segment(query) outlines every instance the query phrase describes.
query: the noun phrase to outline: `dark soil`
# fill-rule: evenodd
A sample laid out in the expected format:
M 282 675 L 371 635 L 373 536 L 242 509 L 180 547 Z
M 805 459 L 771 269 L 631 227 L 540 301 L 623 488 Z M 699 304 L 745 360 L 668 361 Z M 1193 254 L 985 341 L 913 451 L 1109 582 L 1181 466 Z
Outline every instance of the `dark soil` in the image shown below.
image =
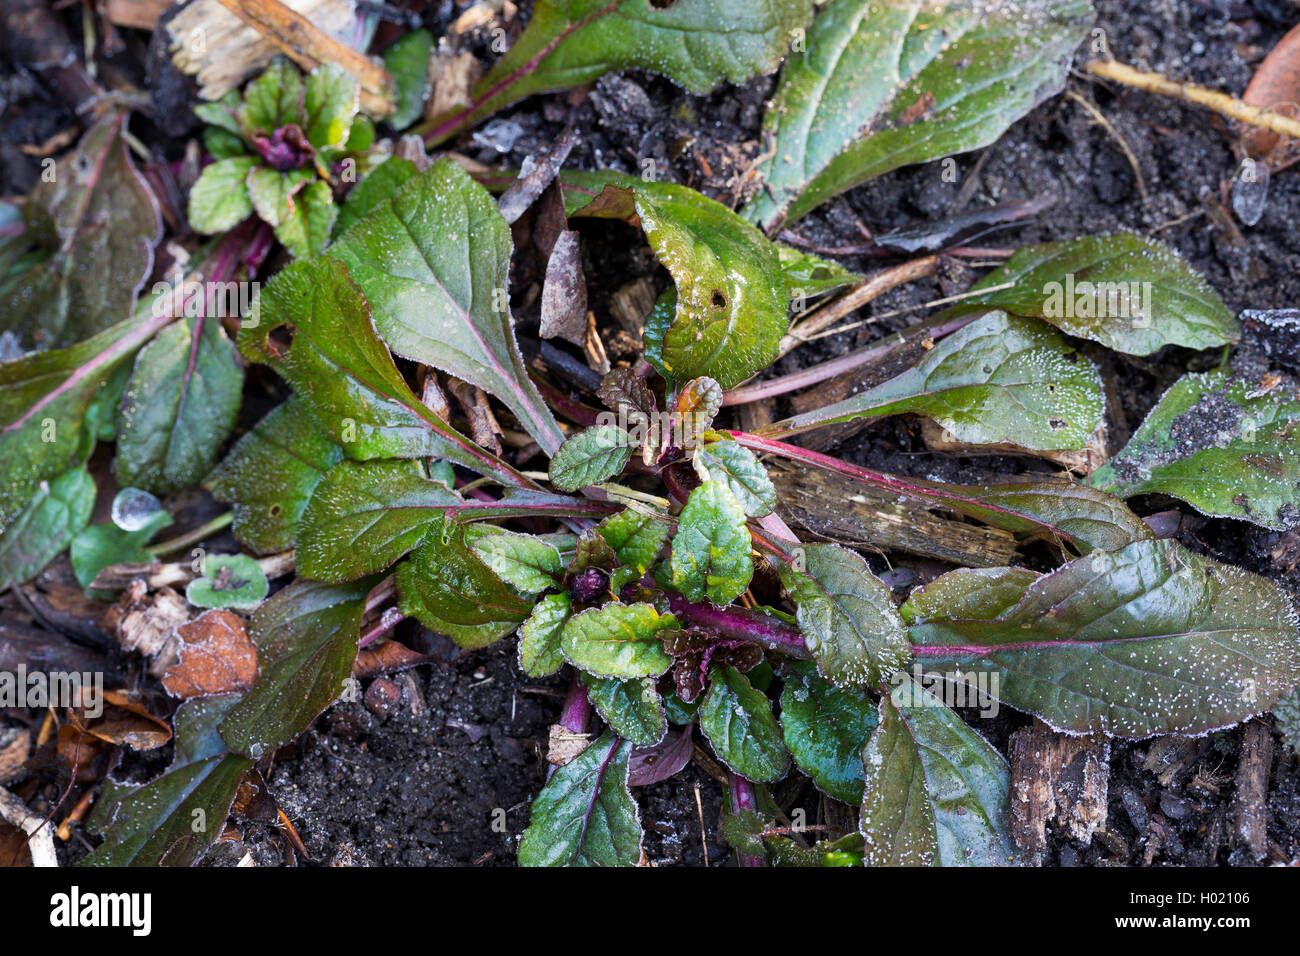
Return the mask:
M 1057 202 L 1034 220 L 981 237 L 975 244 L 1004 247 L 1126 229 L 1156 236 L 1181 251 L 1235 310 L 1293 307 L 1300 297 L 1300 172 L 1276 175 L 1262 221 L 1235 236 L 1215 223 L 1237 161 L 1233 134 L 1210 113 L 1133 91 L 1111 89 L 1075 74 L 1068 86 L 1100 109 L 1137 158 L 1147 198 L 1117 141 L 1076 102 L 1061 96 L 1039 107 L 987 150 L 957 157 L 958 181 L 944 182 L 939 162 L 898 171 L 842 196 L 793 227 L 799 235 L 826 248 L 858 244 L 864 235 L 947 217 L 1009 199 L 1051 195 Z M 531 801 L 544 782 L 547 728 L 558 715 L 563 684 L 529 681 L 515 664 L 513 640 L 483 651 L 463 652 L 434 640 L 435 662 L 387 679 L 404 688 L 394 712 L 379 717 L 362 701 L 336 705 L 266 774 L 270 788 L 300 833 L 313 863 L 511 865 Z M 504 155 L 464 140 L 459 147 L 482 161 L 515 166 L 570 125 L 583 135 L 569 165 L 641 172 L 649 160 L 658 176 L 692 185 L 726 202 L 734 201 L 730 181 L 759 152 L 758 127 L 774 81 L 767 77 L 705 97 L 690 96 L 659 77 L 631 73 L 604 78 L 586 97 L 562 94 L 530 100 L 503 115 L 522 128 L 512 150 Z M 1111 762 L 1109 835 L 1084 847 L 1054 836 L 1048 864 L 1256 864 L 1234 836 L 1232 800 L 1239 731 L 1230 730 L 1170 747 L 1163 741 L 1115 742 Z M 1098 24 L 1117 59 L 1239 94 L 1259 59 L 1300 16 L 1300 8 L 1288 3 L 1244 3 L 1098 0 Z M 717 864 L 730 858 L 719 833 L 725 788 L 695 763 L 675 779 L 639 791 L 649 861 L 659 864 Z M 926 451 L 915 422 L 891 419 L 855 435 L 837 450 L 847 458 L 891 472 L 964 482 L 1046 468 L 1041 462 L 1012 457 L 947 457 Z M 1241 522 L 1200 519 L 1184 506 L 1179 539 L 1199 551 L 1275 579 L 1300 600 L 1299 543 Z M 1107 357 L 1103 371 L 1112 381 L 1117 429 L 1130 431 L 1177 375 L 1219 359 L 1171 349 L 1144 359 Z M 659 289 L 669 282 L 630 228 L 584 224 L 592 307 L 605 325 L 608 294 L 637 276 L 650 275 Z M 1269 797 L 1269 835 L 1277 858 L 1294 859 L 1300 840 L 1300 778 L 1294 756 L 1279 739 Z M 776 365 L 777 374 L 831 357 L 918 320 L 926 312 L 915 311 L 802 347 Z M 32 162 L 8 144 L 41 141 L 67 123 L 55 115 L 44 129 L 6 129 L 0 137 L 0 169 L 15 192 Z M 805 808 L 809 823 L 843 820 L 843 810 L 794 783 L 774 788 L 783 809 Z M 915 306 L 947 293 L 936 280 L 906 286 L 872 304 L 876 314 Z M 284 861 L 283 841 L 273 826 L 248 824 L 244 844 L 260 865 Z M 1027 717 L 1007 710 L 976 725 L 1001 752 Z M 437 33 L 451 13 L 450 3 L 432 4 L 428 22 Z M 1179 506 L 1166 500 L 1134 502 L 1142 514 Z M 9 76 L 0 96 L 23 95 L 22 76 Z M 846 258 L 844 264 L 861 272 L 878 268 L 882 261 Z M 230 862 L 242 854 L 227 843 L 211 862 Z

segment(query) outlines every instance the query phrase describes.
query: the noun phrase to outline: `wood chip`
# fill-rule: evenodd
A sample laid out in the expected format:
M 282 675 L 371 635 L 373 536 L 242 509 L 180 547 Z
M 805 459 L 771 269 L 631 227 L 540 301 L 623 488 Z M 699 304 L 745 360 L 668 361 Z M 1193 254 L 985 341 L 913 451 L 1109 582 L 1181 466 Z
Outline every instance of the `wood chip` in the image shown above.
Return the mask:
M 1054 821 L 1074 840 L 1084 845 L 1090 843 L 1095 832 L 1106 826 L 1108 801 L 1110 744 L 1103 736 L 1072 736 L 1056 732 L 1037 719 L 1033 725 L 1012 733 L 1009 744 L 1011 771 L 1010 810 L 1013 834 L 1018 846 L 1034 855 L 1038 863 L 1046 850 L 1046 826 Z
M 1269 843 L 1267 831 L 1268 810 L 1267 806 L 1269 782 L 1274 751 L 1274 744 L 1269 727 L 1256 717 L 1242 727 L 1235 793 L 1233 803 L 1234 825 L 1238 841 L 1248 849 L 1256 861 L 1261 861 L 1267 856 Z

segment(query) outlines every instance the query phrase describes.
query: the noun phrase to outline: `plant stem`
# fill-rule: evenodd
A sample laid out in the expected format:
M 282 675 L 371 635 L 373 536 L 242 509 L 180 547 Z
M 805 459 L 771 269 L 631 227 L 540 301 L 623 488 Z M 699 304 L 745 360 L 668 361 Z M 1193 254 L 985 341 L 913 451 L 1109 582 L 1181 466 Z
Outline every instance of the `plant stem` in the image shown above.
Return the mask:
M 360 637 L 358 643 L 358 649 L 363 648 L 394 628 L 398 624 L 407 617 L 396 607 L 386 609 L 372 628 Z
M 805 645 L 802 633 L 795 627 L 774 616 L 738 607 L 718 608 L 707 602 L 695 603 L 678 594 L 666 594 L 670 610 L 678 619 L 710 630 L 722 639 L 745 641 L 794 659 L 811 660 L 812 656 Z
M 757 807 L 756 795 L 751 781 L 731 771 L 729 775 L 729 795 L 732 814 L 738 814 L 743 811 L 755 811 Z M 761 858 L 738 853 L 739 865 L 746 868 L 760 867 L 764 864 Z
M 587 689 L 579 681 L 575 669 L 568 689 L 558 723 L 571 733 L 581 735 L 586 734 L 591 712 Z
M 182 549 L 191 544 L 196 543 L 217 532 L 229 526 L 233 520 L 233 511 L 228 511 L 200 526 L 176 537 L 146 548 L 147 553 L 156 556 L 165 555 Z

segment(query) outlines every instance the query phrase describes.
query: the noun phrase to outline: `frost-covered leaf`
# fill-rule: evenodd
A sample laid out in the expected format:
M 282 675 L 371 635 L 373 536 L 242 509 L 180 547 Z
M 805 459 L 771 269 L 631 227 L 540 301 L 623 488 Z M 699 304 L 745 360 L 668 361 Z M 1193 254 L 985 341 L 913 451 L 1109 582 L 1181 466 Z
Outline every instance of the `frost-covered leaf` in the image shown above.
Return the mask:
M 736 0 L 538 0 L 526 30 L 473 91 L 475 105 L 467 121 L 473 123 L 526 96 L 591 83 L 607 72 L 635 68 L 657 71 L 694 93 L 707 93 L 725 80 L 738 84 L 777 67 L 797 29 L 807 26 L 810 0 L 767 0 L 761 4 Z
M 590 702 L 614 732 L 640 746 L 653 746 L 662 740 L 667 730 L 667 720 L 662 700 L 655 687 L 656 681 L 652 678 L 624 680 L 583 675 L 582 680 L 587 689 Z
M 708 600 L 716 605 L 729 604 L 748 588 L 754 569 L 751 554 L 751 538 L 744 509 L 726 485 L 718 481 L 707 481 L 692 492 L 680 515 L 671 553 L 672 586 L 690 601 Z
M 342 451 L 326 435 L 307 412 L 302 399 L 294 395 L 271 412 L 238 441 L 218 467 L 205 480 L 204 485 L 219 499 L 232 504 L 234 534 L 242 543 L 257 553 L 279 552 L 294 546 L 302 513 L 322 476 L 342 458 Z
M 992 312 L 942 339 L 912 368 L 882 384 L 843 401 L 793 417 L 764 429 L 764 433 L 788 435 L 835 422 L 909 412 L 933 418 L 963 443 L 1008 443 L 1039 450 L 1082 449 L 1101 423 L 1105 405 L 1098 371 L 1088 358 L 1069 348 L 1059 333 L 1039 321 Z
M 764 123 L 764 134 L 772 143 L 769 157 L 758 167 L 766 186 L 745 210 L 746 217 L 770 229 L 799 218 L 834 195 L 895 168 L 985 146 L 1063 85 L 1071 54 L 1092 17 L 1089 3 L 1052 0 L 1012 0 L 992 6 L 977 0 L 831 0 L 815 18 L 803 49 L 791 53 Z
M 559 552 L 552 544 L 532 535 L 510 532 L 503 532 L 498 534 L 486 534 L 476 539 L 472 545 L 474 552 L 502 579 L 524 594 L 536 594 L 557 586 L 564 578 L 565 566 Z
M 259 674 L 257 681 L 220 724 L 220 734 L 233 751 L 257 760 L 294 740 L 309 727 L 318 715 L 342 695 L 356 658 L 360 624 L 366 598 L 374 582 L 358 582 L 338 587 L 300 578 L 262 604 L 249 619 L 249 635 L 257 651 Z
M 393 77 L 397 95 L 396 111 L 387 119 L 394 129 L 403 130 L 422 116 L 428 89 L 428 75 L 430 55 L 434 44 L 434 37 L 427 29 L 417 29 L 405 33 L 383 53 L 384 66 Z
M 403 185 L 336 240 L 327 255 L 344 262 L 371 306 L 377 331 L 395 353 L 445 371 L 480 387 L 505 403 L 547 454 L 554 454 L 565 437 L 529 377 L 517 345 L 509 309 L 508 278 L 511 250 L 510 230 L 491 195 L 451 159 L 442 159 Z
M 864 862 L 869 866 L 995 866 L 1016 862 L 1017 853 L 1009 831 L 1008 811 L 1009 769 L 1005 759 L 940 700 L 905 677 L 896 689 L 881 699 L 879 724 L 862 753 L 866 781 L 859 822 L 864 839 Z
M 78 467 L 67 472 L 51 482 L 42 482 L 29 502 L 0 534 L 0 592 L 30 579 L 63 550 L 85 527 L 92 513 L 96 491 L 94 480 L 84 467 Z
M 660 551 L 667 540 L 670 528 L 663 515 L 649 514 L 629 509 L 604 519 L 597 527 L 615 553 L 621 565 L 635 570 L 638 578 L 647 571 L 657 558 Z
M 269 588 L 267 578 L 256 560 L 242 554 L 232 555 L 204 555 L 202 576 L 190 582 L 186 589 L 186 598 L 189 603 L 201 608 L 225 608 L 244 609 L 256 607 L 266 598 Z
M 257 133 L 270 134 L 280 127 L 290 124 L 303 124 L 305 116 L 305 92 L 302 76 L 291 62 L 283 57 L 276 57 L 262 73 L 247 84 L 238 117 L 243 134 L 250 139 Z
M 560 640 L 563 628 L 571 612 L 571 599 L 567 593 L 551 593 L 543 596 L 535 606 L 529 618 L 520 626 L 519 661 L 521 669 L 530 677 L 544 677 L 557 672 L 565 662 L 560 646 Z
M 771 513 L 776 505 L 776 493 L 765 469 L 751 451 L 730 440 L 707 443 L 696 453 L 695 464 L 703 479 L 724 482 L 749 516 L 760 517 Z
M 284 216 L 274 230 L 276 237 L 296 259 L 318 254 L 328 245 L 337 212 L 330 187 L 325 181 L 316 180 L 308 184 L 291 198 Z
M 248 195 L 259 218 L 273 227 L 278 227 L 292 215 L 296 198 L 308 183 L 316 178 L 316 171 L 309 167 L 282 172 L 277 169 L 259 165 L 252 169 L 246 178 Z
M 782 582 L 797 605 L 797 619 L 807 646 L 823 675 L 840 686 L 874 685 L 893 674 L 907 660 L 909 650 L 901 619 L 892 602 L 889 588 L 872 574 L 861 555 L 836 544 L 802 544 L 803 567 L 788 563 L 780 568 Z
M 1273 584 L 1242 569 L 1213 562 L 1170 540 L 1145 540 L 1113 552 L 1095 551 L 1041 577 L 1024 570 L 952 571 L 914 592 L 905 606 L 916 658 L 928 668 L 987 691 L 1002 703 L 1036 715 L 1060 730 L 1140 738 L 1163 733 L 1198 733 L 1229 726 L 1265 709 L 1300 681 L 1300 643 L 1296 636 L 1296 615 L 1286 594 Z
M 325 63 L 312 69 L 305 82 L 303 131 L 311 145 L 328 159 L 331 153 L 341 149 L 347 144 L 354 120 L 359 108 L 360 86 L 357 79 L 337 64 Z M 424 31 L 416 31 L 407 37 L 417 35 Z
M 388 199 L 399 188 L 417 175 L 418 171 L 414 164 L 406 159 L 394 156 L 386 159 L 368 173 L 353 187 L 340 207 L 334 227 L 335 235 L 340 235 Z
M 810 776 L 821 790 L 836 799 L 852 805 L 860 804 L 863 796 L 862 750 L 878 722 L 876 705 L 862 689 L 837 687 L 818 675 L 813 664 L 795 663 L 788 666 L 780 701 L 783 738 L 798 767 Z
M 237 419 L 241 403 L 244 374 L 235 359 L 235 352 L 220 323 L 215 317 L 195 317 L 168 326 L 138 353 L 118 414 L 116 471 L 118 483 L 163 495 L 200 482 L 212 468 Z
M 190 224 L 195 231 L 204 234 L 220 234 L 230 229 L 255 212 L 246 184 L 249 174 L 258 166 L 259 158 L 252 156 L 233 156 L 216 162 L 204 168 L 190 192 L 188 214 Z
M 1208 515 L 1243 519 L 1277 531 L 1300 525 L 1300 449 L 1293 431 L 1300 426 L 1300 405 L 1295 385 L 1261 388 L 1259 383 L 1232 376 L 1225 368 L 1202 374 L 1194 373 L 1183 376 L 1164 394 L 1124 448 L 1090 477 L 1091 484 L 1125 497 L 1156 492 L 1173 495 Z
M 552 459 L 550 465 L 550 480 L 555 487 L 563 491 L 575 491 L 580 488 L 601 482 L 620 473 L 627 464 L 635 447 L 629 434 L 616 425 L 597 425 L 576 434 L 564 442 Z
M 610 603 L 600 607 L 589 609 L 571 618 L 565 623 L 561 637 L 561 648 L 566 659 L 582 670 L 595 676 L 628 679 L 659 676 L 671 666 L 672 659 L 664 650 L 659 632 L 676 626 L 676 619 L 670 614 L 660 614 L 652 605 L 643 603 L 625 604 Z
M 639 813 L 628 788 L 628 760 L 632 744 L 608 732 L 554 774 L 533 803 L 530 823 L 520 842 L 518 857 L 522 866 L 637 866 L 641 855 L 641 830 Z
M 1015 286 L 986 292 L 943 312 L 944 317 L 996 308 L 1011 314 L 1043 319 L 1067 333 L 1127 354 L 1146 355 L 1172 344 L 1197 349 L 1216 347 L 1238 339 L 1236 323 L 1223 301 L 1176 251 L 1147 237 L 1127 232 L 1112 235 L 1084 237 L 1022 248 L 973 287 L 972 292 L 1012 282 Z
M 781 730 L 765 694 L 752 686 L 748 677 L 734 668 L 713 666 L 710 670 L 710 686 L 700 703 L 698 714 L 700 726 L 719 758 L 736 773 L 754 782 L 772 782 L 784 776 L 789 766 L 790 756 L 786 749 Z

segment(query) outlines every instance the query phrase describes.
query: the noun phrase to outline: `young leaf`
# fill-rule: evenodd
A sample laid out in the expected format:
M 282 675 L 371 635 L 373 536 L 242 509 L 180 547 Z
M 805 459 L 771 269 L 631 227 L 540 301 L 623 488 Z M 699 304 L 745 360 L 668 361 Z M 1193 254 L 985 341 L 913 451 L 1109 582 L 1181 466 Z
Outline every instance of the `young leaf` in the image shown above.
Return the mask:
M 864 861 L 868 866 L 994 866 L 1016 861 L 1017 853 L 1008 826 L 1009 767 L 1000 754 L 937 698 L 905 677 L 902 684 L 881 699 L 879 725 L 862 753 L 865 782 L 859 825 L 865 840 Z
M 834 195 L 895 168 L 985 146 L 1038 103 L 1062 88 L 1072 53 L 1092 15 L 1087 2 L 1007 2 L 992 8 L 972 0 L 947 0 L 876 3 L 871 0 L 831 0 L 815 19 L 808 33 L 805 51 L 792 53 L 764 122 L 764 133 L 772 142 L 770 157 L 758 167 L 767 187 L 745 208 L 746 217 L 772 231 L 784 222 L 796 220 Z
M 26 201 L 25 216 L 30 234 L 50 255 L 21 274 L 20 280 L 0 293 L 0 328 L 14 331 L 26 348 L 59 348 L 92 336 L 127 319 L 154 265 L 153 247 L 162 236 L 162 220 L 153 192 L 133 165 L 125 141 L 127 114 L 114 111 L 89 128 L 76 148 L 43 176 Z
M 771 513 L 776 505 L 776 493 L 766 471 L 752 452 L 733 441 L 726 440 L 712 442 L 703 446 L 695 455 L 695 466 L 704 481 L 724 482 L 749 516 L 760 517 Z
M 249 636 L 256 648 L 260 675 L 252 688 L 231 710 L 220 725 L 220 734 L 233 751 L 258 760 L 294 740 L 342 694 L 356 658 L 360 623 L 372 581 L 335 586 L 300 578 L 267 600 L 249 619 Z
M 537 594 L 556 587 L 564 577 L 565 566 L 558 550 L 551 544 L 534 536 L 511 532 L 502 532 L 495 534 L 486 534 L 476 539 L 471 546 L 475 553 L 496 575 L 524 594 Z
M 396 354 L 444 370 L 489 392 L 508 406 L 546 453 L 553 456 L 565 437 L 530 379 L 518 350 L 509 309 L 508 278 L 511 250 L 510 231 L 492 196 L 452 160 L 443 158 L 405 184 L 344 233 L 330 248 L 328 255 L 345 263 L 373 310 L 375 327 Z
M 269 588 L 267 578 L 256 560 L 241 554 L 229 555 L 205 555 L 203 563 L 203 575 L 190 583 L 186 590 L 186 598 L 189 603 L 201 608 L 225 608 L 246 609 L 255 607 L 266 598 Z
M 663 739 L 667 731 L 667 720 L 662 700 L 655 686 L 655 680 L 651 678 L 624 680 L 583 675 L 582 682 L 586 686 L 591 703 L 614 732 L 640 746 L 654 746 Z
M 998 576 L 995 589 L 969 571 L 950 571 L 909 598 L 910 636 L 917 659 L 950 679 L 985 688 L 1003 703 L 1038 716 L 1055 728 L 1076 733 L 1103 733 L 1137 738 L 1166 733 L 1201 733 L 1231 725 L 1265 709 L 1300 681 L 1300 647 L 1295 638 L 1297 618 L 1285 593 L 1263 578 L 1194 554 L 1173 541 L 1147 539 L 1113 552 L 1093 552 L 1039 578 L 1026 571 Z
M 694 93 L 707 93 L 725 80 L 738 84 L 777 67 L 794 31 L 807 25 L 810 0 L 773 0 L 760 4 L 721 0 L 540 0 L 535 4 L 527 29 L 474 90 L 473 105 L 460 125 L 470 125 L 511 103 L 531 95 L 591 83 L 607 72 L 632 68 L 658 71 Z
M 251 139 L 258 133 L 271 134 L 278 128 L 291 124 L 303 124 L 305 117 L 305 92 L 302 78 L 296 67 L 284 57 L 276 57 L 262 73 L 247 85 L 239 114 L 241 131 L 245 137 Z
M 475 553 L 466 541 L 464 525 L 448 522 L 427 536 L 424 543 L 397 571 L 399 606 L 404 613 L 415 617 L 436 633 L 441 622 L 481 629 L 477 636 L 494 640 L 513 630 L 528 617 L 534 603 L 520 597 L 498 577 Z
M 42 482 L 26 506 L 0 534 L 0 592 L 30 579 L 63 550 L 85 528 L 93 509 L 96 491 L 94 481 L 85 468 L 79 467 L 65 473 L 52 482 Z
M 751 553 L 751 539 L 743 507 L 724 483 L 709 480 L 693 491 L 680 515 L 671 553 L 672 585 L 690 601 L 708 600 L 716 605 L 727 605 L 747 589 L 754 571 Z
M 236 363 L 233 347 L 216 317 L 195 317 L 168 326 L 138 353 L 118 414 L 116 467 L 118 483 L 163 495 L 199 482 L 211 469 L 236 422 L 242 398 L 243 371 Z
M 74 574 L 82 588 L 88 588 L 100 571 L 112 565 L 122 563 L 136 563 L 148 565 L 155 559 L 144 547 L 159 530 L 172 524 L 172 518 L 165 510 L 158 510 L 148 517 L 141 527 L 133 531 L 127 531 L 110 522 L 92 525 L 83 529 L 72 541 L 69 555 Z
M 238 441 L 223 461 L 203 483 L 219 499 L 232 504 L 234 535 L 245 545 L 260 555 L 289 549 L 295 545 L 301 515 L 323 475 L 342 458 L 342 450 L 331 441 L 307 412 L 302 399 L 295 395 L 272 411 Z
M 252 214 L 254 210 L 247 185 L 248 176 L 258 165 L 258 157 L 243 155 L 222 159 L 204 168 L 190 192 L 188 214 L 190 224 L 195 231 L 204 234 L 224 233 Z
M 659 632 L 676 626 L 676 621 L 671 614 L 661 615 L 651 604 L 639 603 L 626 605 L 613 603 L 584 611 L 568 620 L 562 631 L 560 645 L 565 658 L 577 667 L 595 676 L 628 679 L 662 675 L 671 665 L 673 661 L 663 648 Z
M 313 181 L 317 175 L 314 169 L 310 167 L 289 170 L 284 172 L 274 168 L 259 165 L 250 171 L 247 178 L 247 190 L 255 211 L 260 219 L 273 227 L 278 227 L 291 216 L 296 197 L 309 182 Z
M 291 198 L 284 216 L 275 228 L 276 237 L 296 259 L 318 254 L 328 245 L 337 212 L 330 187 L 325 181 L 317 180 L 309 183 Z
M 342 149 L 348 141 L 359 106 L 360 87 L 357 79 L 337 64 L 325 63 L 312 69 L 305 81 L 303 131 L 311 145 L 328 160 L 332 153 Z
M 1124 448 L 1090 477 L 1091 484 L 1125 497 L 1156 492 L 1173 495 L 1208 515 L 1243 519 L 1274 530 L 1284 530 L 1300 525 L 1300 450 L 1292 433 L 1300 424 L 1300 404 L 1293 387 L 1260 388 L 1257 383 L 1232 376 L 1225 368 L 1202 374 L 1186 374 L 1165 393 Z
M 554 774 L 533 803 L 531 821 L 521 840 L 517 856 L 522 866 L 636 866 L 641 857 L 641 828 L 638 810 L 627 786 L 630 743 L 608 732 Z
M 889 588 L 872 574 L 861 555 L 835 544 L 803 544 L 803 568 L 783 564 L 780 569 L 782 582 L 799 608 L 796 616 L 806 644 L 824 677 L 841 686 L 873 685 L 893 674 L 907 660 L 909 650 L 901 619 L 892 602 Z
M 666 520 L 660 515 L 647 514 L 629 509 L 604 519 L 598 526 L 599 531 L 614 551 L 620 565 L 635 572 L 634 580 L 641 577 L 653 564 L 667 540 L 670 528 Z
M 428 89 L 428 76 L 430 55 L 434 44 L 434 37 L 427 29 L 417 29 L 404 34 L 383 53 L 384 66 L 393 77 L 398 99 L 396 111 L 387 119 L 395 130 L 403 130 L 422 116 Z
M 942 313 L 943 317 L 997 308 L 1013 315 L 1040 318 L 1067 333 L 1127 354 L 1148 355 L 1171 343 L 1193 349 L 1213 348 L 1239 339 L 1235 320 L 1220 297 L 1174 250 L 1147 237 L 1127 232 L 1112 235 L 1084 237 L 1022 248 L 973 287 L 972 292 L 1009 283 L 1014 286 L 979 294 Z
M 777 243 L 776 248 L 781 264 L 783 280 L 788 296 L 792 301 L 804 297 L 811 297 L 862 282 L 864 277 L 846 269 L 838 263 Z
M 583 487 L 601 482 L 620 473 L 630 460 L 634 447 L 631 436 L 616 425 L 596 425 L 573 436 L 565 441 L 550 461 L 550 482 L 558 489 L 571 492 Z
M 772 713 L 770 702 L 763 693 L 752 686 L 748 677 L 734 668 L 713 666 L 710 670 L 710 686 L 700 703 L 698 714 L 700 726 L 719 758 L 736 773 L 754 782 L 770 782 L 780 779 L 788 770 L 790 758 L 783 741 L 781 728 Z
M 363 459 L 389 457 L 443 457 L 485 474 L 508 476 L 508 485 L 520 482 L 505 464 L 458 433 L 416 399 L 393 364 L 393 359 L 375 331 L 369 305 L 341 263 L 327 258 L 297 261 L 279 272 L 262 290 L 238 336 L 239 349 L 249 359 L 270 365 L 307 401 L 317 422 L 348 457 Z
M 1056 331 L 1037 321 L 992 312 L 944 338 L 911 369 L 878 386 L 843 401 L 778 422 L 762 433 L 789 435 L 831 423 L 911 411 L 934 419 L 965 443 L 1011 443 L 1028 449 L 1082 449 L 1101 423 L 1104 405 L 1099 374 L 1089 359 L 1070 349 Z
M 544 677 L 557 672 L 565 662 L 560 646 L 560 640 L 563 628 L 571 613 L 571 599 L 567 593 L 551 593 L 543 596 L 535 606 L 530 617 L 520 626 L 519 661 L 521 669 L 530 677 Z
M 836 799 L 852 805 L 860 805 L 863 795 L 862 750 L 878 722 L 877 709 L 864 690 L 840 688 L 821 678 L 811 664 L 796 663 L 789 665 L 780 700 L 783 738 L 798 767 L 811 777 L 819 789 Z

